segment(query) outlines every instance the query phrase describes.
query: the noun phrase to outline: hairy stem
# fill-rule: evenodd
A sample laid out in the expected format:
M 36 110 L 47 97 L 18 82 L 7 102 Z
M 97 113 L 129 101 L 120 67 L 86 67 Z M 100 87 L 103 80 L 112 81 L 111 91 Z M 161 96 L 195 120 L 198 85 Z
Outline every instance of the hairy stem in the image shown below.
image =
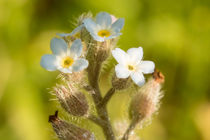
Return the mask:
M 90 115 L 86 117 L 88 118 L 86 119 L 88 119 L 95 123 L 99 125 L 104 125 L 105 122 L 96 116 L 94 115 Z
M 136 126 L 139 122 L 140 121 L 140 117 L 137 117 L 133 118 L 133 119 L 125 133 L 122 139 L 123 140 L 128 140 L 129 138 L 130 133 L 134 130 Z
M 108 115 L 106 106 L 101 106 L 101 104 L 100 104 L 102 101 L 101 99 L 100 103 L 95 105 L 97 106 L 96 107 L 99 117 L 105 122 L 104 125 L 102 125 L 103 130 L 105 135 L 107 139 L 108 140 L 115 140 L 115 138 L 112 128 Z M 99 88 L 96 88 L 95 94 L 101 94 Z
M 111 98 L 114 94 L 115 92 L 115 88 L 110 88 L 110 89 L 106 94 L 103 99 L 101 103 L 101 106 L 106 106 L 106 105 Z
M 103 100 L 100 89 L 99 88 L 99 77 L 101 66 L 101 64 L 95 64 L 95 66 L 94 71 L 90 70 L 89 72 L 88 70 L 88 76 L 89 82 L 92 87 L 94 91 L 94 95 L 93 93 L 92 96 L 94 103 L 96 107 L 97 112 L 100 119 L 103 120 L 104 123 L 99 125 L 102 127 L 102 128 L 107 140 L 115 140 L 114 132 L 113 132 L 112 128 L 108 115 L 106 106 L 101 106 L 101 104 Z

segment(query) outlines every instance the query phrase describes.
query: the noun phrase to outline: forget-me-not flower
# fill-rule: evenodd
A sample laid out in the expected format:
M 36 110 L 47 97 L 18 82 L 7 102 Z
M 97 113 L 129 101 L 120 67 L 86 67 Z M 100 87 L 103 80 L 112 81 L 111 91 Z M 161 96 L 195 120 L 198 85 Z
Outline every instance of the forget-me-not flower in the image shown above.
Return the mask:
M 139 86 L 143 85 L 145 83 L 145 79 L 143 74 L 147 74 L 152 73 L 154 72 L 155 64 L 151 61 L 142 61 L 143 54 L 143 50 L 142 47 L 138 47 L 140 48 L 130 48 L 127 52 L 127 53 L 122 50 L 119 48 L 112 50 L 112 54 L 113 56 L 119 64 L 118 63 L 115 67 L 116 76 L 119 78 L 127 78 L 131 75 L 131 79 Z
M 72 44 L 70 48 L 68 48 L 68 46 L 66 42 L 62 39 L 57 38 L 53 38 L 51 41 L 51 42 L 50 46 L 53 53 L 54 54 L 47 54 L 43 56 L 42 55 L 41 61 L 40 63 L 42 67 L 49 71 L 53 71 L 58 70 L 64 73 L 68 73 L 77 72 L 82 70 L 88 67 L 88 61 L 85 59 L 80 57 L 82 53 L 82 47 L 83 49 L 82 43 L 80 39 L 75 40 Z
M 114 38 L 122 34 L 120 32 L 124 25 L 124 19 L 122 18 L 117 19 L 112 25 L 112 19 L 110 15 L 108 13 L 104 12 L 100 12 L 96 17 L 96 21 L 94 21 L 90 18 L 86 18 L 83 22 L 85 27 L 91 35 L 96 41 L 102 42 L 106 40 Z

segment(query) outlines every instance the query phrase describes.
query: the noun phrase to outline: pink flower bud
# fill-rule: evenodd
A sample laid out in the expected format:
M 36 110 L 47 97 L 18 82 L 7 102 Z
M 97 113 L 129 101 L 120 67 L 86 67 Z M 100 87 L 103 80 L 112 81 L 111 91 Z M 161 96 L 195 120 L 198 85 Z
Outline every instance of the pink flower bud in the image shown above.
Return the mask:
M 118 19 L 113 15 L 110 15 L 112 20 L 112 24 L 113 23 Z

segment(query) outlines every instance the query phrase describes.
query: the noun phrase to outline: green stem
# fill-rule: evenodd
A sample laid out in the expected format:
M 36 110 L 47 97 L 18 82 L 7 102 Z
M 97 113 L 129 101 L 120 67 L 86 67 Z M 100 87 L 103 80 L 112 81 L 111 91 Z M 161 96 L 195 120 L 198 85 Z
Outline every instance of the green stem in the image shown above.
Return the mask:
M 136 126 L 139 122 L 140 121 L 140 117 L 137 117 L 133 118 L 133 119 L 131 123 L 125 133 L 122 139 L 123 140 L 128 140 L 129 138 L 130 133 L 134 130 Z
M 110 89 L 106 94 L 103 99 L 102 104 L 101 102 L 101 106 L 106 106 L 106 105 L 111 98 L 114 94 L 115 92 L 115 88 L 110 88 Z
M 105 122 L 96 116 L 94 115 L 90 115 L 86 118 L 88 119 L 95 123 L 99 125 L 104 125 Z
M 101 64 L 96 64 L 94 70 L 95 71 L 88 71 L 88 76 L 89 82 L 92 87 L 94 91 L 94 94 L 91 94 L 95 105 L 96 107 L 97 112 L 100 119 L 103 120 L 104 123 L 99 125 L 102 127 L 102 128 L 107 140 L 115 140 L 114 132 L 113 132 L 112 128 L 108 115 L 106 106 L 101 106 L 101 104 L 103 100 L 100 89 L 98 84 L 99 82 L 99 77 L 101 66 Z
M 115 140 L 114 132 L 113 132 L 112 128 L 108 115 L 106 106 L 101 106 L 102 99 L 100 102 L 96 104 L 96 106 L 97 112 L 100 118 L 105 122 L 103 126 L 102 124 L 103 131 L 105 135 L 107 140 Z M 96 88 L 95 93 L 95 94 L 99 94 L 101 95 L 99 88 Z

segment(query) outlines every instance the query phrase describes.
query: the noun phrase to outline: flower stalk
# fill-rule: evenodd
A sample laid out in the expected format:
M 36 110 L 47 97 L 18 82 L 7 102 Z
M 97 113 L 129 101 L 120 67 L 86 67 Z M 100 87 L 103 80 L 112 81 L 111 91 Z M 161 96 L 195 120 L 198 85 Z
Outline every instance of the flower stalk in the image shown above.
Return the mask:
M 141 120 L 139 116 L 136 116 L 132 121 L 129 126 L 124 135 L 123 136 L 122 140 L 128 140 L 131 132 L 135 129 L 136 126 L 140 121 Z
M 101 106 L 105 106 L 109 101 L 114 94 L 116 90 L 114 90 L 116 89 L 112 87 L 112 88 L 109 89 L 109 90 L 105 95 L 101 103 Z
M 104 121 L 104 123 L 100 125 L 102 128 L 107 140 L 115 140 L 114 132 L 113 132 L 112 128 L 108 115 L 106 106 L 102 106 L 101 104 L 103 100 L 99 86 L 99 77 L 101 65 L 101 63 L 97 64 L 96 63 L 95 71 L 95 75 L 92 76 L 94 77 L 89 78 L 88 76 L 89 82 L 91 85 L 94 91 L 94 95 L 93 93 L 92 96 L 97 112 L 98 115 L 100 119 Z

